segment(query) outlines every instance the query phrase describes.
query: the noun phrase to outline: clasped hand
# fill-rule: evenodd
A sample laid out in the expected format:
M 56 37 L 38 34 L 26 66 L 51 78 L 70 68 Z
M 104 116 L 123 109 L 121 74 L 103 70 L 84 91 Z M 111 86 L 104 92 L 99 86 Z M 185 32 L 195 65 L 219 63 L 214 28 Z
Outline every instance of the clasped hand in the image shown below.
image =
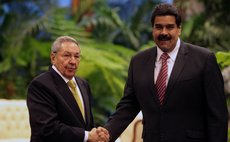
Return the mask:
M 106 129 L 102 127 L 97 127 L 99 128 L 93 128 L 89 133 L 88 141 L 86 142 L 108 142 L 110 137 L 109 133 Z

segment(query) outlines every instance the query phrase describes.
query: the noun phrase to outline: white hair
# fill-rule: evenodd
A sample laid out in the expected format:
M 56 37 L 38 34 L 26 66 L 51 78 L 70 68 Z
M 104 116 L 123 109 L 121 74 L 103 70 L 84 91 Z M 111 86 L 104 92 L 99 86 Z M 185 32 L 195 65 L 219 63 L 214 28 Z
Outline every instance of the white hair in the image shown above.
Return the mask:
M 63 42 L 72 42 L 79 46 L 79 43 L 73 38 L 69 36 L 61 36 L 57 38 L 53 43 L 51 48 L 51 52 L 54 52 L 55 53 L 60 49 Z

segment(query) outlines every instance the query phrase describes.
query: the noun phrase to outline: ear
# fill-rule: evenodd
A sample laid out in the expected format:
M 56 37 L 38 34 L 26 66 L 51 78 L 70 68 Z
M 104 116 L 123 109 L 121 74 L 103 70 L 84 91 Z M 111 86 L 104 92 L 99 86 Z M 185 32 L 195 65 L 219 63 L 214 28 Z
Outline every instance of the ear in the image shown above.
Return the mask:
M 54 64 L 55 62 L 55 53 L 52 52 L 50 55 L 51 63 Z
M 181 33 L 181 29 L 182 30 L 181 26 L 179 26 L 178 30 L 178 34 L 180 37 Z

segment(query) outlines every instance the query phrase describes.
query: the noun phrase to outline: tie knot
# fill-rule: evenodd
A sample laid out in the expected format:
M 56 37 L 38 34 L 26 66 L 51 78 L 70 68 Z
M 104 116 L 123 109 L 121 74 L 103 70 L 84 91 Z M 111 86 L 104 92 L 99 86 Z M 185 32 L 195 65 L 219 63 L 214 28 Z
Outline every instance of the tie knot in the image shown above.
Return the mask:
M 164 52 L 161 56 L 161 58 L 160 56 L 161 60 L 166 61 L 169 57 L 169 55 L 168 54 Z
M 76 88 L 76 85 L 74 81 L 73 80 L 69 80 L 67 84 L 68 84 L 69 87 L 73 89 Z

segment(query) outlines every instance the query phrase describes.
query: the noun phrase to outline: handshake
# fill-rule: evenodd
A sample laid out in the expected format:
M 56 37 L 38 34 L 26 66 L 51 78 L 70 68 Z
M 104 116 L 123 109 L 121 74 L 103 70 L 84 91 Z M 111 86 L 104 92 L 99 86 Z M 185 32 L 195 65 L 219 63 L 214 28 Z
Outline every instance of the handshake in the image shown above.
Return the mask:
M 106 130 L 106 129 L 102 127 L 97 127 L 99 128 L 94 128 L 89 132 L 88 141 L 86 142 L 109 142 L 110 136 L 108 130 Z

